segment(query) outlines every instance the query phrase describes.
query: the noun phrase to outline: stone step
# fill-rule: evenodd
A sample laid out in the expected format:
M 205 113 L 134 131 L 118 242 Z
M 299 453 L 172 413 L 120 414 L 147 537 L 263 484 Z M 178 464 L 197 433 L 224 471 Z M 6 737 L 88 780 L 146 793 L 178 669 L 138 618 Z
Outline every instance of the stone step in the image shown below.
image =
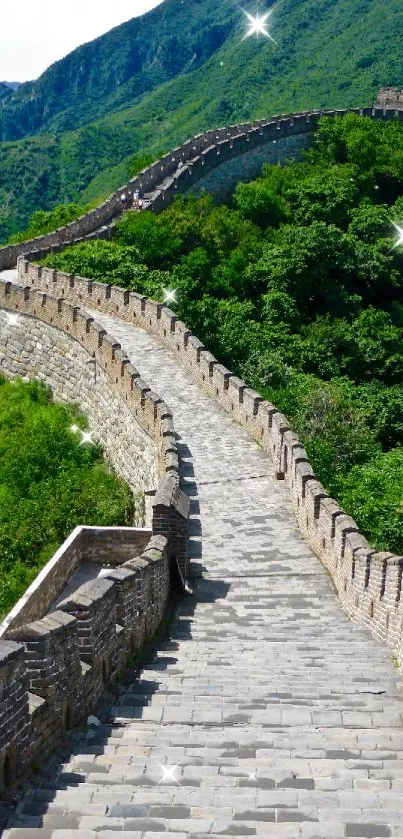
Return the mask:
M 308 819 L 300 821 L 290 817 L 289 821 L 283 821 L 280 812 L 277 821 L 265 820 L 240 822 L 236 826 L 227 820 L 216 820 L 208 822 L 202 818 L 195 820 L 193 824 L 182 823 L 171 825 L 165 821 L 149 819 L 120 820 L 89 817 L 78 820 L 70 817 L 61 817 L 55 820 L 48 820 L 47 826 L 35 827 L 31 825 L 20 826 L 6 831 L 3 835 L 3 839 L 113 839 L 119 837 L 129 839 L 210 839 L 224 836 L 228 839 L 242 839 L 253 835 L 273 839 L 344 839 L 344 837 L 360 837 L 364 839 L 382 839 L 386 837 L 403 838 L 402 823 L 396 822 L 350 821 L 345 825 L 338 820 L 333 821 L 325 820 L 317 821 Z

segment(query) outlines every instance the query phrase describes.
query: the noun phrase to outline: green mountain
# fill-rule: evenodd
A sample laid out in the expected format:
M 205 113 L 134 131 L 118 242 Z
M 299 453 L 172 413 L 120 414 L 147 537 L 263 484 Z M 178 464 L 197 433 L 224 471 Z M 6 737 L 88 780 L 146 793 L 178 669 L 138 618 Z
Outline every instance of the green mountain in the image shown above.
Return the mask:
M 134 155 L 143 152 L 158 153 L 207 128 L 236 121 L 311 108 L 372 104 L 379 87 L 402 85 L 401 54 L 403 23 L 400 0 L 282 0 L 274 6 L 269 25 L 276 44 L 262 37 L 243 39 L 248 23 L 236 0 L 186 0 L 166 0 L 159 7 L 84 46 L 51 67 L 37 82 L 23 85 L 2 103 L 0 129 L 4 141 L 0 144 L 0 240 L 24 226 L 34 209 L 48 209 L 63 201 L 91 202 L 107 195 L 127 179 Z M 31 136 L 17 141 L 9 139 L 31 132 Z M 271 2 L 260 6 L 260 15 L 270 8 Z M 245 7 L 256 14 L 254 3 Z
M 230 35 L 239 16 L 235 4 L 228 10 L 226 3 L 217 4 L 215 0 L 194 0 L 184 3 L 180 0 L 167 0 L 152 11 L 115 28 L 106 34 L 76 49 L 65 58 L 55 63 L 36 81 L 22 84 L 9 100 L 0 115 L 0 136 L 3 141 L 14 140 L 36 133 L 62 131 L 76 128 L 138 101 L 147 93 L 167 81 L 202 66 Z

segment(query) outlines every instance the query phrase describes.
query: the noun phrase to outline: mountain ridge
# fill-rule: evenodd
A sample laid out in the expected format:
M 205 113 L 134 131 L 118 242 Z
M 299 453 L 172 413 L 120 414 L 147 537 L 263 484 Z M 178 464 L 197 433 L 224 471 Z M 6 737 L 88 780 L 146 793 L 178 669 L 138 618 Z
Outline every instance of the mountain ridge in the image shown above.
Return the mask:
M 201 65 L 222 43 L 229 34 L 237 16 L 234 11 L 229 16 L 224 6 L 217 7 L 215 0 L 192 0 L 192 11 L 179 0 L 166 0 L 161 4 L 145 14 L 123 23 L 95 39 L 80 46 L 53 64 L 36 81 L 23 83 L 5 105 L 0 116 L 0 136 L 3 141 L 14 141 L 32 134 L 74 129 L 100 118 L 111 111 L 140 99 L 148 92 L 193 66 Z M 181 39 L 172 32 L 172 20 L 175 20 L 175 30 L 186 32 L 186 37 Z M 200 27 L 200 16 L 196 13 L 201 6 L 204 10 L 205 23 Z
M 23 83 L 17 82 L 10 82 L 3 80 L 1 82 L 0 80 L 0 84 L 5 86 L 14 91 L 18 89 L 21 85 Z

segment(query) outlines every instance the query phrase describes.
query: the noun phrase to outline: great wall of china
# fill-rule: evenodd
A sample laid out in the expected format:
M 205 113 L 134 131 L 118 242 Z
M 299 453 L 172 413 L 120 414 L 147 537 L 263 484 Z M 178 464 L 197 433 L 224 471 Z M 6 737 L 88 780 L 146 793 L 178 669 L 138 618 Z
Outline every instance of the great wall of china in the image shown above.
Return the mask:
M 300 792 L 291 805 L 279 792 L 260 805 L 245 796 L 245 834 L 260 832 L 259 808 L 266 836 L 397 836 L 402 814 L 392 781 L 382 767 L 363 769 L 362 786 L 354 787 L 364 761 L 382 761 L 385 750 L 374 745 L 371 758 L 364 758 L 366 737 L 373 731 L 403 769 L 400 698 L 385 665 L 385 653 L 377 641 L 393 649 L 398 664 L 403 665 L 402 558 L 372 550 L 355 525 L 316 479 L 304 449 L 283 415 L 223 367 L 168 307 L 122 289 L 37 266 L 34 262 L 46 253 L 87 237 L 110 235 L 110 225 L 121 212 L 121 195 L 141 189 L 147 206 L 158 212 L 178 193 L 203 186 L 221 198 L 245 172 L 252 178 L 265 160 L 283 160 L 306 147 L 320 113 L 290 116 L 207 133 L 190 141 L 145 171 L 98 208 L 65 228 L 33 241 L 0 249 L 0 270 L 13 269 L 18 259 L 18 278 L 0 280 L 0 313 L 16 312 L 19 323 L 0 328 L 0 370 L 6 375 L 39 376 L 49 383 L 57 399 L 79 402 L 117 471 L 137 492 L 156 491 L 136 529 L 77 528 L 0 628 L 0 789 L 7 790 L 37 762 L 46 759 L 70 728 L 80 724 L 95 710 L 105 690 L 125 664 L 157 630 L 168 601 L 171 582 L 188 591 L 189 563 L 205 545 L 206 579 L 232 580 L 244 575 L 251 583 L 268 575 L 273 591 L 285 572 L 270 560 L 258 562 L 259 544 L 288 559 L 291 576 L 304 586 L 300 600 L 321 592 L 326 612 L 322 630 L 325 636 L 332 594 L 314 557 L 318 557 L 332 579 L 344 609 L 354 623 L 363 626 L 360 644 L 372 661 L 359 675 L 369 697 L 377 695 L 377 673 L 387 684 L 385 704 L 366 698 L 353 721 L 354 700 L 343 699 L 336 710 L 315 691 L 304 704 L 320 702 L 316 723 L 325 725 L 328 741 L 353 743 L 351 756 L 334 757 L 337 776 L 347 777 L 345 801 L 336 784 L 322 787 L 311 765 L 304 788 L 324 791 L 322 829 L 318 799 Z M 209 452 L 209 411 L 231 449 L 229 471 L 234 470 L 233 445 L 243 450 L 240 469 L 230 480 L 246 480 L 257 489 L 248 518 L 248 501 L 237 506 L 239 521 L 229 539 L 262 514 L 254 551 L 245 548 L 245 560 L 231 564 L 231 544 L 226 545 L 222 569 L 216 540 L 211 541 L 212 520 L 234 518 L 235 508 L 224 478 Z M 216 821 L 240 835 L 235 815 L 228 816 L 229 799 L 204 805 L 212 815 L 208 831 L 206 815 L 197 816 L 172 796 L 157 829 L 152 819 L 153 796 L 147 814 L 137 812 L 145 794 L 140 780 L 130 798 L 135 835 L 155 836 L 158 829 L 168 836 L 216 835 Z M 104 836 L 96 818 L 105 831 L 130 830 L 125 816 L 102 812 L 91 822 L 96 810 L 93 797 L 86 808 L 74 810 L 73 820 L 51 813 L 50 798 L 36 813 L 22 807 L 10 828 L 9 837 L 43 835 L 41 828 L 73 827 L 71 836 Z M 278 697 L 286 710 L 274 718 L 272 706 L 251 719 L 253 736 L 267 736 L 273 718 L 282 738 L 303 736 L 300 729 L 315 723 L 315 712 L 304 713 L 287 716 L 289 699 Z M 212 717 L 197 715 L 197 695 L 192 720 L 174 716 L 141 715 L 152 723 L 151 740 L 172 721 L 191 729 L 213 725 Z M 68 587 L 72 577 L 93 562 L 108 568 L 71 592 Z M 299 531 L 310 550 L 303 548 L 305 571 L 294 558 L 301 549 L 284 494 L 287 487 Z M 292 539 L 285 549 L 280 533 L 270 534 L 278 505 Z M 213 513 L 206 514 L 203 484 L 217 484 L 220 494 Z M 205 435 L 201 442 L 189 418 L 182 420 L 181 410 L 188 397 Z M 354 109 L 376 119 L 403 118 L 403 110 Z M 340 609 L 340 645 L 350 644 L 359 657 Z M 227 728 L 241 724 L 242 712 L 237 721 L 220 716 L 223 741 L 233 739 Z M 298 613 L 292 596 L 280 590 L 279 601 Z M 185 377 L 180 401 L 174 385 L 176 375 Z M 267 473 L 275 502 L 267 511 Z M 87 767 L 86 787 L 101 783 Z M 125 806 L 127 791 L 118 787 L 115 798 Z M 334 816 L 333 807 L 346 807 L 345 820 Z M 306 641 L 321 648 L 308 626 Z M 375 814 L 366 829 L 365 805 Z M 137 352 L 141 360 L 140 373 L 133 364 Z M 171 370 L 169 387 L 164 380 L 164 369 Z M 350 765 L 359 743 L 357 767 Z M 363 790 L 370 790 L 367 804 L 362 803 Z M 257 608 L 265 609 L 255 591 Z M 304 760 L 303 747 L 294 764 Z M 136 731 L 141 742 L 146 743 L 137 724 Z M 311 833 L 304 822 L 317 824 Z M 163 364 L 153 367 L 153 355 Z M 326 641 L 332 658 L 332 639 Z M 283 642 L 290 643 L 284 626 Z M 338 665 L 342 682 L 343 660 Z

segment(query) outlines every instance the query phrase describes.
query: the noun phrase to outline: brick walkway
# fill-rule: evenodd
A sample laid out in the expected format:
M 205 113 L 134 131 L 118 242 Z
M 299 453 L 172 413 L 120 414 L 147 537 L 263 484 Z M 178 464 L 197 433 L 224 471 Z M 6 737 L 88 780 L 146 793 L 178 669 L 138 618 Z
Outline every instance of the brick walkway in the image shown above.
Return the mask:
M 260 836 L 293 839 L 337 839 L 341 837 L 403 837 L 403 742 L 401 694 L 389 650 L 378 645 L 366 631 L 352 624 L 343 614 L 327 574 L 298 535 L 285 485 L 274 482 L 272 466 L 261 450 L 193 382 L 164 348 L 146 333 L 97 314 L 97 318 L 119 340 L 146 381 L 172 408 L 183 460 L 183 486 L 192 498 L 191 517 L 194 594 L 180 606 L 169 640 L 110 712 L 110 724 L 87 732 L 52 783 L 25 798 L 6 837 L 80 839 L 122 836 L 132 839 L 193 839 Z

